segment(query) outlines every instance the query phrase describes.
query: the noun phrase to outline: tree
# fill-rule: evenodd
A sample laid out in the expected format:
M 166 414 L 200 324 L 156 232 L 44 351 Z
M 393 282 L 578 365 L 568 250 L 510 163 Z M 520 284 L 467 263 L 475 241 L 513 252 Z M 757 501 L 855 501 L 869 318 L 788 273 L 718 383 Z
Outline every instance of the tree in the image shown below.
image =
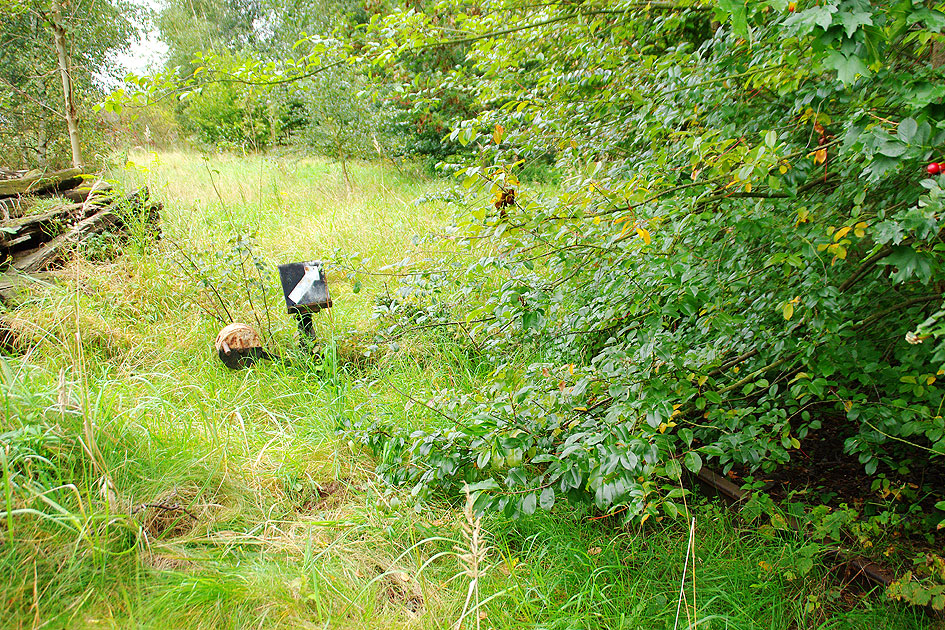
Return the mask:
M 119 70 L 106 63 L 108 52 L 137 38 L 135 22 L 141 11 L 123 0 L 96 1 L 83 0 L 67 3 L 57 0 L 20 0 L 7 8 L 0 16 L 0 83 L 9 99 L 0 118 L 0 142 L 10 166 L 22 165 L 35 166 L 60 165 L 70 153 L 73 162 L 82 163 L 81 128 L 91 123 L 79 114 L 102 95 L 93 75 L 114 76 Z M 62 110 L 50 104 L 57 102 L 63 103 Z M 63 147 L 62 138 L 70 138 Z
M 349 2 L 289 2 L 285 0 L 174 0 L 163 7 L 158 20 L 163 39 L 170 45 L 169 75 L 142 82 L 151 90 L 174 90 L 182 97 L 178 110 L 181 126 L 196 133 L 197 139 L 211 144 L 260 150 L 280 142 L 311 141 L 334 156 L 349 160 L 354 120 L 364 119 L 357 103 L 351 102 L 351 92 L 342 100 L 336 85 L 356 79 L 341 70 L 342 58 L 330 64 L 333 80 L 314 79 L 324 57 L 343 51 L 343 44 L 327 35 L 334 29 L 350 31 L 354 5 Z M 326 147 L 326 136 L 332 135 L 331 147 Z M 300 130 L 310 123 L 306 133 Z
M 80 169 L 83 164 L 79 135 L 78 120 L 78 114 L 75 102 L 72 81 L 73 68 L 69 51 L 69 43 L 60 0 L 51 0 L 51 6 L 48 15 L 49 27 L 52 32 L 57 56 L 59 73 L 61 78 L 64 101 L 64 115 L 70 140 L 73 166 Z

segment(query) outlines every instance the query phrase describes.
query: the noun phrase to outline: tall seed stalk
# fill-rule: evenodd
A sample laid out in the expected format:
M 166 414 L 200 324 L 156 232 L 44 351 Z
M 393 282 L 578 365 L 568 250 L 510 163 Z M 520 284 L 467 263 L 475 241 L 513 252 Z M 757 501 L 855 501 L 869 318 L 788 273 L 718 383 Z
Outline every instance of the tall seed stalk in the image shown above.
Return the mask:
M 487 570 L 486 559 L 491 548 L 483 542 L 484 534 L 481 525 L 481 517 L 476 517 L 473 509 L 474 499 L 467 486 L 465 490 L 466 500 L 464 515 L 465 520 L 462 524 L 464 538 L 466 542 L 466 547 L 454 546 L 455 550 L 466 575 L 470 580 L 466 598 L 461 615 L 453 625 L 453 630 L 460 630 L 464 619 L 471 613 L 475 613 L 476 630 L 480 630 L 481 622 L 479 614 L 476 612 L 481 604 L 479 586 L 480 579 Z

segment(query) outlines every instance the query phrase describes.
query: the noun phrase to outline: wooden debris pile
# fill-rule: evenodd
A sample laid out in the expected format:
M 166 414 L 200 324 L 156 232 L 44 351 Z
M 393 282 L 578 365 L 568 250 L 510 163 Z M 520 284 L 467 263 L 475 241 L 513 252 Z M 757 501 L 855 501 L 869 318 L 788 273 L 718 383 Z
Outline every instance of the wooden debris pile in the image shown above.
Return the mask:
M 148 188 L 142 188 L 130 195 L 123 195 L 101 179 L 72 168 L 57 172 L 23 171 L 0 171 L 0 267 L 5 278 L 0 279 L 0 297 L 24 274 L 33 274 L 59 267 L 74 247 L 90 236 L 106 232 L 127 233 L 130 220 L 144 221 L 155 236 L 158 232 L 161 204 L 150 201 Z

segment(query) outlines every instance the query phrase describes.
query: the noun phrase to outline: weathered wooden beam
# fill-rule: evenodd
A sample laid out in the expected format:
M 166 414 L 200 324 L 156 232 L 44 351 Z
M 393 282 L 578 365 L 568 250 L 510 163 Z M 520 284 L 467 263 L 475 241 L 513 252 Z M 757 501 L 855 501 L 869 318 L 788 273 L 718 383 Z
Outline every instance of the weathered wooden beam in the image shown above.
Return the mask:
M 83 203 L 95 199 L 96 203 L 101 198 L 107 197 L 112 189 L 111 185 L 105 182 L 100 181 L 90 185 L 83 184 L 72 189 L 61 192 L 61 196 L 76 203 Z
M 0 252 L 9 256 L 15 256 L 18 252 L 37 246 L 54 238 L 59 233 L 63 231 L 63 227 L 85 218 L 90 210 L 95 210 L 95 206 L 87 207 L 82 204 L 71 204 L 62 206 L 40 214 L 3 221 L 0 225 Z
M 23 295 L 29 294 L 31 290 L 38 285 L 43 286 L 50 286 L 50 281 L 54 278 L 47 272 L 28 275 L 18 273 L 14 271 L 8 271 L 0 275 L 0 302 L 9 305 L 15 305 Z
M 36 250 L 13 260 L 12 268 L 23 273 L 33 273 L 43 270 L 53 263 L 57 262 L 80 240 L 87 235 L 100 232 L 120 223 L 120 218 L 111 209 L 106 208 L 81 221 L 65 233 L 56 237 Z
M 23 177 L 18 179 L 0 180 L 0 197 L 31 194 L 32 195 L 71 189 L 78 185 L 83 181 L 81 169 L 73 168 L 54 172 L 42 172 L 32 171 Z

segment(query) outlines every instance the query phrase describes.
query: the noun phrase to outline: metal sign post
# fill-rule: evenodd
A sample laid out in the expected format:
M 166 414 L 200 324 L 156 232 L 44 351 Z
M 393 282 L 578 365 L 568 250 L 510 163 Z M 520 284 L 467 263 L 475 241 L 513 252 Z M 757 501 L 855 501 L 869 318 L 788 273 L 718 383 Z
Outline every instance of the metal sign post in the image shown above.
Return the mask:
M 312 315 L 332 306 L 332 302 L 328 291 L 327 281 L 322 263 L 318 261 L 309 261 L 279 265 L 279 274 L 288 312 L 295 315 L 298 319 L 298 325 L 304 339 L 315 340 Z

